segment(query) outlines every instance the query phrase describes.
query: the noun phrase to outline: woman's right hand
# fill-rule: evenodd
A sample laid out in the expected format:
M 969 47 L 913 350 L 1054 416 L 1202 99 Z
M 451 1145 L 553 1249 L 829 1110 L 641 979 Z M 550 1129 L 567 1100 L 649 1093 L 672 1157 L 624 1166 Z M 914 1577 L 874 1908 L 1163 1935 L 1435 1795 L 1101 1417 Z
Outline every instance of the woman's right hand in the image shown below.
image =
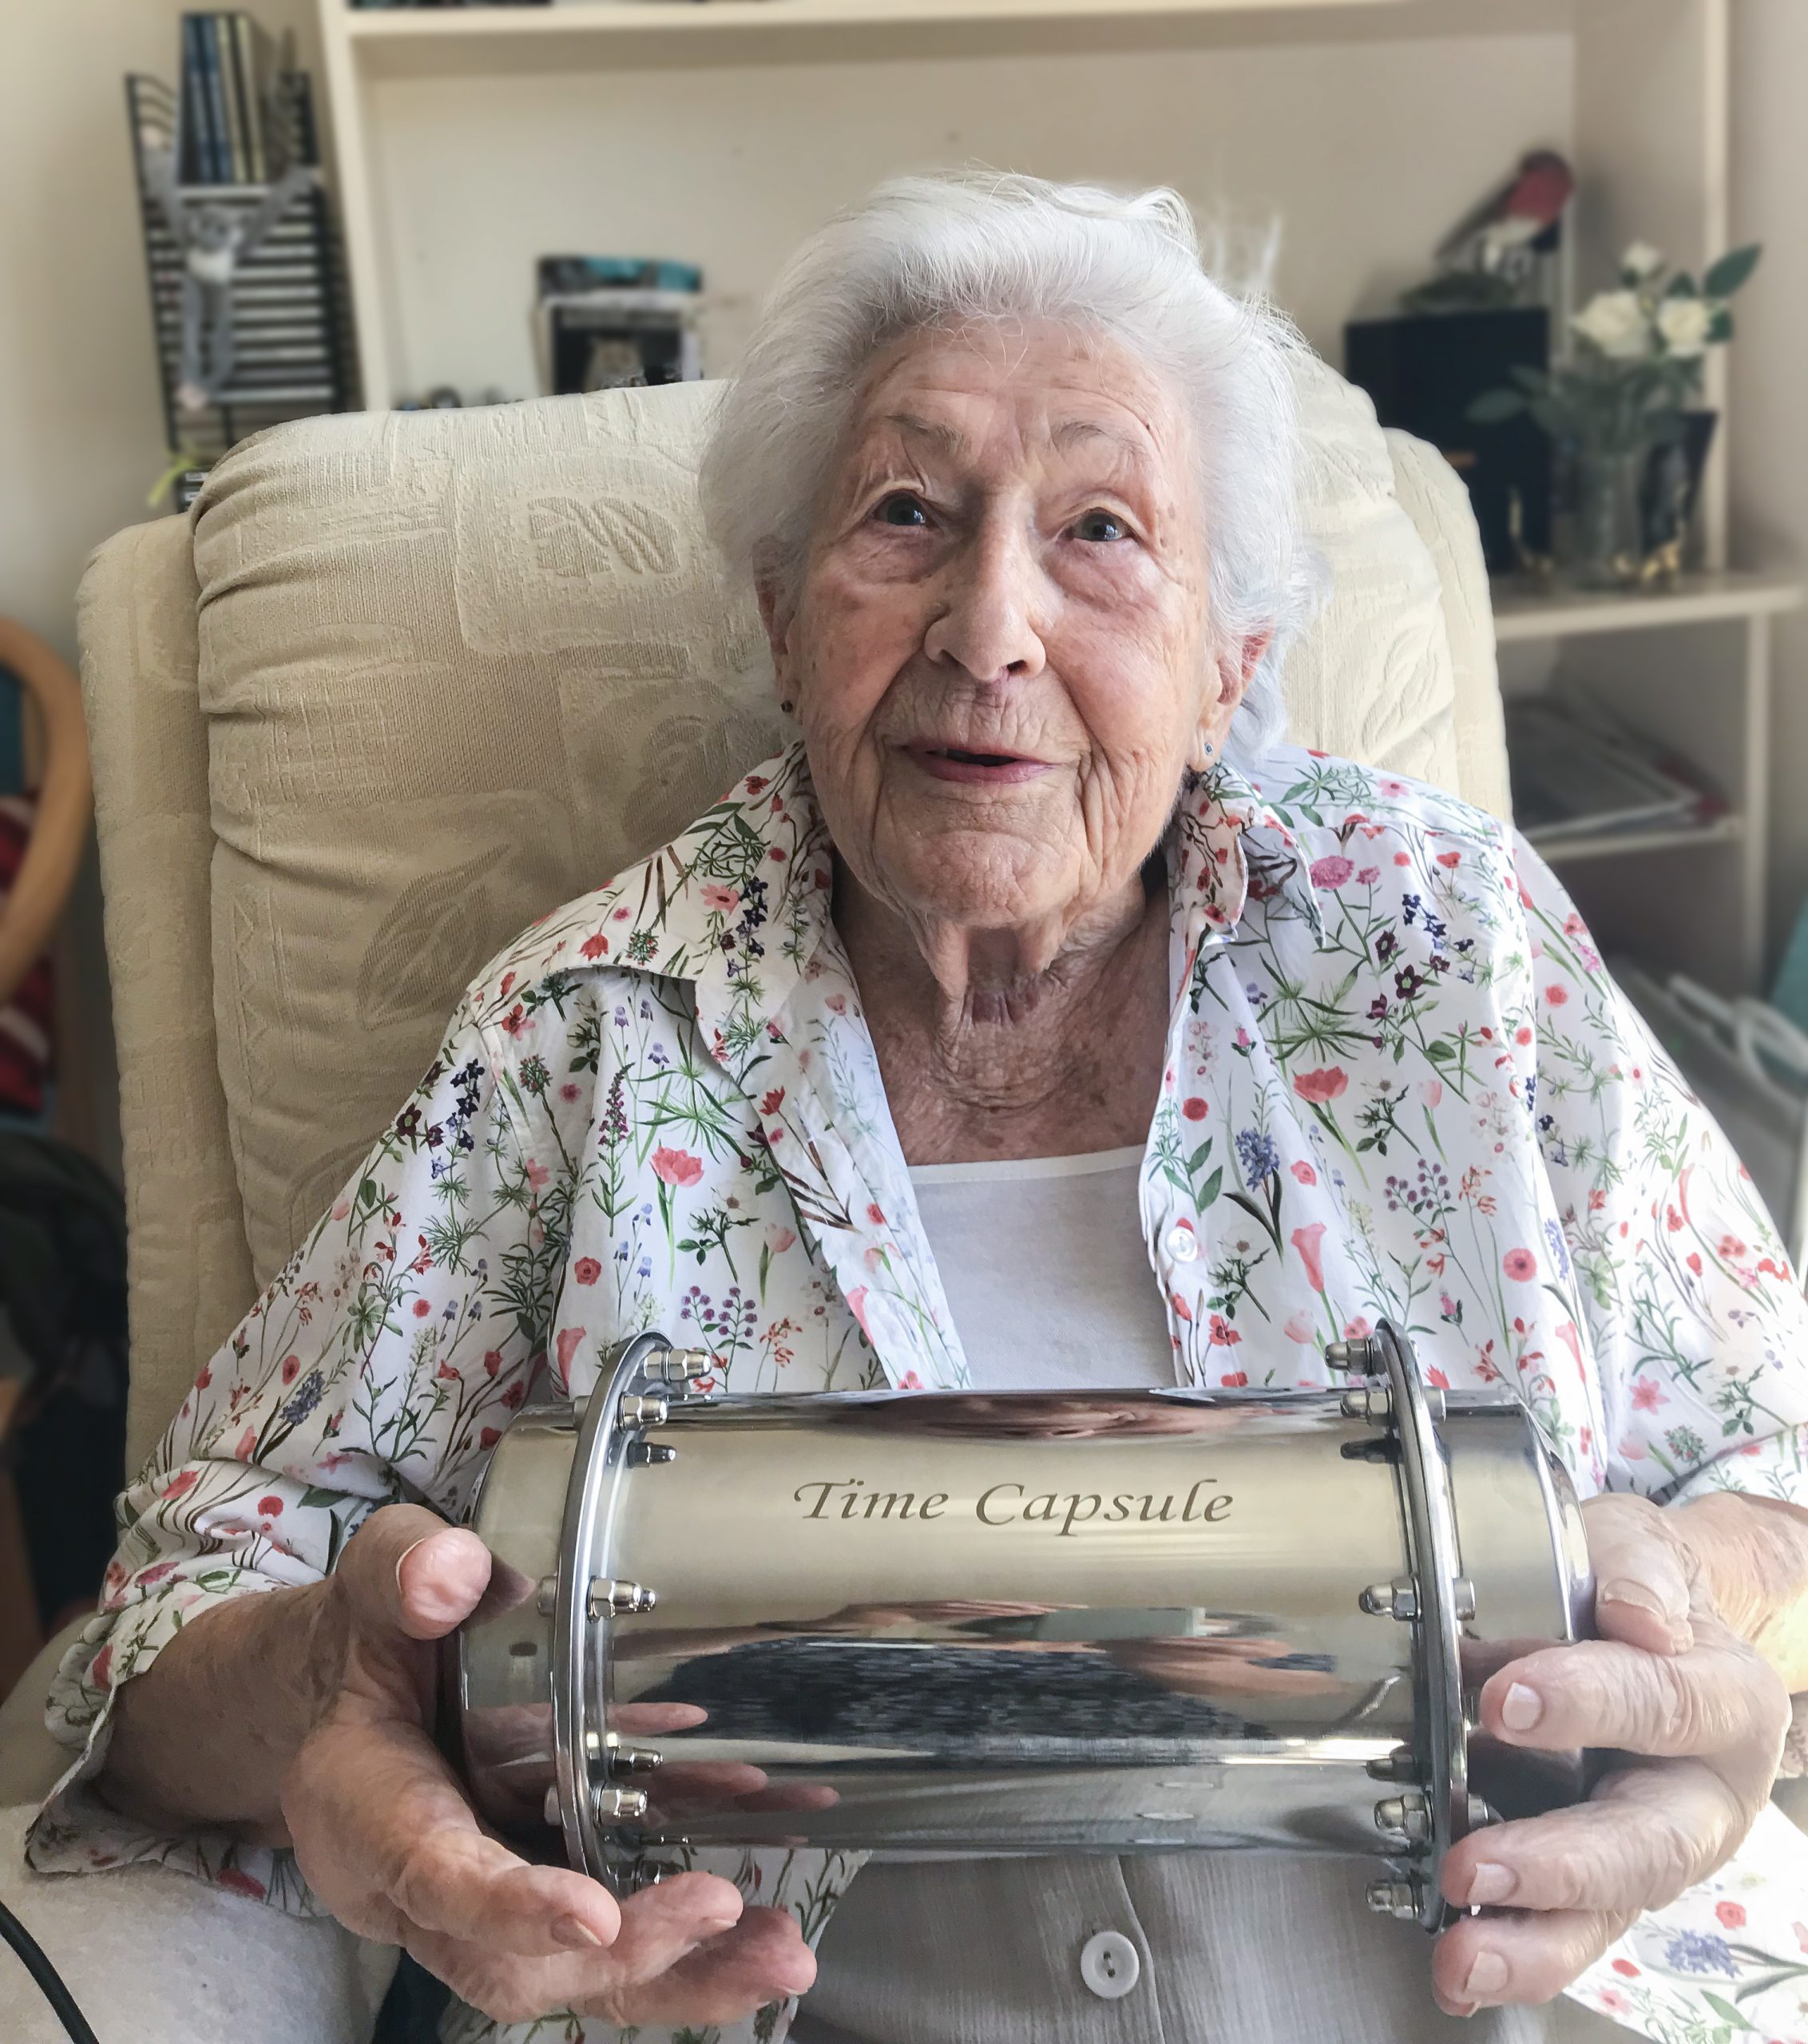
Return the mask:
M 312 1670 L 320 1682 L 312 1725 L 282 1777 L 281 1809 L 301 1872 L 327 1910 L 356 1933 L 400 1946 L 466 2001 L 497 2021 L 522 2021 L 565 2009 L 617 2025 L 728 2025 L 767 2002 L 806 1991 L 816 1968 L 795 1919 L 783 1910 L 744 1907 L 739 1890 L 716 1876 L 686 1872 L 620 1902 L 599 1883 L 564 1868 L 527 1863 L 486 1830 L 432 1737 L 439 1640 L 471 1613 L 490 1580 L 491 1558 L 478 1538 L 416 1507 L 400 1504 L 374 1512 L 347 1547 L 319 1608 Z

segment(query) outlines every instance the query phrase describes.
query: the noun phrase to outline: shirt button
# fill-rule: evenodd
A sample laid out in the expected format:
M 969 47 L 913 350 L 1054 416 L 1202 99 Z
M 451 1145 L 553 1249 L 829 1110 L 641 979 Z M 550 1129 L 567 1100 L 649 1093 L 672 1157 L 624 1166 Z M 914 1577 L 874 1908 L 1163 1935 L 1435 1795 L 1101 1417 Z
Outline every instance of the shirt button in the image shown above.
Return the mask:
M 1165 1247 L 1169 1256 L 1176 1262 L 1188 1263 L 1195 1259 L 1199 1254 L 1199 1245 L 1195 1234 L 1192 1228 L 1184 1224 L 1176 1224 L 1168 1233 L 1165 1239 Z
M 1079 1967 L 1084 1984 L 1095 1996 L 1109 2000 L 1124 1997 L 1135 1987 L 1140 1975 L 1140 1961 L 1136 1947 L 1128 1938 L 1115 1931 L 1101 1931 L 1091 1937 L 1081 1949 Z

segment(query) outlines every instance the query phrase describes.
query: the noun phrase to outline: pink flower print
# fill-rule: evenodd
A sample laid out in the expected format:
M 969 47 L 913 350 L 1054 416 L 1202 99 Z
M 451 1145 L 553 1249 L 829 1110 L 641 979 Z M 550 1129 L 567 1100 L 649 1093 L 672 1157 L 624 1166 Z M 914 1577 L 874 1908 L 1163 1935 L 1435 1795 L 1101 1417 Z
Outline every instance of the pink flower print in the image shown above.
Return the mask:
M 831 1012 L 839 1016 L 845 1016 L 847 1012 L 847 1002 L 845 995 L 838 992 L 827 996 L 824 1003 Z
M 781 1224 L 772 1224 L 767 1228 L 765 1238 L 767 1249 L 772 1256 L 782 1255 L 792 1246 L 797 1238 L 795 1230 Z
M 265 1899 L 267 1891 L 264 1885 L 248 1873 L 236 1867 L 228 1866 L 221 1868 L 215 1877 L 217 1885 L 260 1902 Z
M 1529 1281 L 1536 1278 L 1537 1271 L 1536 1259 L 1529 1250 L 1524 1248 L 1514 1248 L 1506 1252 L 1502 1259 L 1502 1267 L 1506 1275 L 1517 1281 Z
M 652 1161 L 655 1173 L 664 1182 L 674 1186 L 688 1186 L 696 1184 L 702 1176 L 703 1166 L 700 1159 L 681 1150 L 662 1146 L 654 1151 Z
M 482 1429 L 479 1439 L 480 1450 L 487 1451 L 494 1448 L 501 1437 L 500 1429 L 492 1426 L 486 1426 Z
M 1312 862 L 1309 869 L 1311 882 L 1316 887 L 1334 889 L 1339 887 L 1350 879 L 1355 869 L 1353 860 L 1340 854 L 1325 856 Z
M 1208 1323 L 1208 1343 L 1212 1345 L 1234 1345 L 1240 1343 L 1242 1338 L 1239 1332 L 1227 1321 L 1221 1313 L 1215 1312 L 1210 1315 Z
M 459 1374 L 457 1366 L 448 1360 L 442 1360 L 437 1367 L 435 1376 L 440 1380 L 450 1382 L 458 1382 Z
M 1189 1324 L 1193 1321 L 1192 1313 L 1180 1293 L 1175 1291 L 1170 1294 L 1170 1305 L 1177 1318 Z
M 607 955 L 609 947 L 607 937 L 601 933 L 597 933 L 587 938 L 580 948 L 581 956 L 593 961 Z
M 103 1690 L 107 1687 L 113 1654 L 113 1647 L 111 1642 L 104 1646 L 91 1666 L 89 1679 L 93 1686 Z
M 1247 1372 L 1239 1371 L 1222 1373 L 1219 1381 L 1223 1388 L 1241 1388 L 1247 1386 L 1248 1380 Z
M 179 1499 L 193 1487 L 199 1480 L 199 1473 L 193 1470 L 184 1470 L 175 1475 L 161 1492 L 161 1497 L 166 1501 Z
M 1441 853 L 1437 855 L 1438 863 L 1447 869 L 1454 869 L 1461 863 L 1461 854 L 1453 850 Z
M 595 1285 L 602 1275 L 602 1267 L 597 1258 L 582 1257 L 576 1260 L 572 1267 L 572 1274 L 575 1281 L 580 1285 L 589 1286 Z
M 1380 868 L 1371 866 L 1361 869 L 1358 873 L 1357 877 L 1359 884 L 1364 885 L 1372 885 L 1377 883 L 1380 877 Z
M 1715 1914 L 1721 1925 L 1730 1931 L 1744 1927 L 1747 1920 L 1747 1912 L 1741 1904 L 1728 1900 L 1723 1900 L 1716 1904 Z
M 414 1301 L 412 1310 L 415 1317 L 424 1318 L 429 1316 L 432 1309 L 430 1302 L 426 1297 L 418 1297 Z
M 1345 1338 L 1350 1340 L 1366 1339 L 1372 1332 L 1371 1325 L 1365 1316 L 1359 1315 L 1346 1323 L 1342 1331 Z
M 1596 1991 L 1595 2001 L 1601 2009 L 1617 2016 L 1628 2011 L 1631 2006 L 1627 1997 L 1617 1989 L 1604 1987 Z
M 880 1206 L 876 1202 L 869 1202 L 866 1210 L 866 1218 L 872 1225 L 882 1227 L 886 1225 L 886 1217 Z
M 506 1389 L 500 1401 L 506 1409 L 516 1410 L 523 1404 L 528 1387 L 518 1379 Z M 580 1329 L 577 1333 L 581 1336 L 584 1331 Z M 568 1388 L 561 1383 L 561 1388 Z
M 1420 1091 L 1425 1107 L 1429 1110 L 1435 1110 L 1440 1104 L 1443 1097 L 1444 1087 L 1441 1081 L 1435 1078 L 1430 1078 L 1421 1082 Z
M 1349 1082 L 1344 1069 L 1335 1066 L 1295 1074 L 1293 1081 L 1295 1091 L 1303 1099 L 1313 1104 L 1323 1104 L 1343 1095 Z
M 1326 1226 L 1324 1222 L 1314 1222 L 1293 1230 L 1291 1239 L 1304 1266 L 1309 1284 L 1314 1291 L 1322 1294 L 1324 1289 L 1322 1257 L 1322 1244 Z
M 1308 1186 L 1317 1185 L 1318 1177 L 1314 1167 L 1308 1162 L 1299 1160 L 1294 1163 L 1290 1167 L 1291 1174 L 1300 1185 Z
M 255 1428 L 248 1426 L 233 1450 L 234 1459 L 248 1463 L 255 1452 L 256 1440 L 256 1432 Z
M 719 884 L 709 883 L 701 888 L 701 898 L 707 909 L 725 916 L 732 914 L 739 904 L 740 897 L 738 889 Z
M 331 1218 L 337 1222 L 348 1218 L 351 1209 L 350 1199 L 341 1198 L 331 1208 Z
M 872 1339 L 865 1311 L 866 1302 L 868 1296 L 868 1288 L 857 1285 L 848 1292 L 846 1300 L 870 1344 Z
M 299 1373 L 299 1357 L 292 1353 L 283 1358 L 280 1368 L 280 1373 L 282 1383 L 286 1385 L 292 1383 Z
M 569 1388 L 570 1380 L 570 1366 L 580 1345 L 586 1338 L 587 1330 L 583 1326 L 564 1328 L 558 1332 L 556 1342 L 557 1374 L 561 1390 Z M 518 1383 L 510 1387 L 510 1392 L 518 1391 L 521 1388 Z
M 909 1390 L 920 1390 L 924 1388 L 919 1375 L 914 1369 L 904 1373 L 898 1380 L 898 1388 Z
M 618 923 L 629 920 L 631 912 L 626 906 L 617 906 L 613 912 L 613 919 Z
M 1191 1095 L 1183 1102 L 1180 1111 L 1184 1117 L 1190 1121 L 1197 1122 L 1205 1119 L 1208 1111 L 1208 1103 L 1203 1097 Z
M 1624 1958 L 1617 1958 L 1612 1962 L 1612 1970 L 1624 1978 L 1632 1979 L 1639 1977 L 1641 1970 L 1636 1963 Z
M 1567 1004 L 1569 996 L 1567 989 L 1560 984 L 1552 984 L 1544 991 L 1547 1001 L 1552 1007 L 1560 1007 Z
M 484 1369 L 487 1376 L 493 1379 L 498 1373 L 502 1365 L 502 1357 L 500 1350 L 491 1349 L 486 1352 L 482 1359 Z
M 785 1089 L 781 1087 L 768 1090 L 763 1096 L 759 1104 L 759 1112 L 763 1118 L 769 1118 L 777 1114 L 785 1097 Z
M 532 1189 L 536 1191 L 542 1190 L 549 1181 L 550 1173 L 548 1167 L 537 1160 L 529 1160 L 525 1167 L 525 1172 Z
M 1316 1329 L 1310 1318 L 1304 1313 L 1295 1313 L 1286 1321 L 1283 1331 L 1291 1341 L 1304 1346 L 1314 1346 L 1316 1342 Z
M 517 975 L 511 970 L 505 974 L 498 986 L 498 998 L 506 999 L 516 982 Z
M 1654 1377 L 1641 1377 L 1635 1383 L 1632 1395 L 1632 1404 L 1635 1410 L 1652 1412 L 1669 1401 Z
M 283 1500 L 276 1494 L 269 1494 L 258 1499 L 256 1510 L 263 1516 L 272 1518 L 280 1515 L 284 1509 Z

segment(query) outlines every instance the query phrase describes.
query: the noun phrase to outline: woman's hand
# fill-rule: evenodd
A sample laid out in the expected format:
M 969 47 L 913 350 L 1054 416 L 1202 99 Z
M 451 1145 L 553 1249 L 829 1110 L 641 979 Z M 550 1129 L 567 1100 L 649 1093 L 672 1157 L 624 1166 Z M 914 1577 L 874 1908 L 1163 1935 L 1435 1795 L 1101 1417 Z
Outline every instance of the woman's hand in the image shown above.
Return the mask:
M 805 1991 L 815 1977 L 815 1960 L 788 1912 L 744 1907 L 735 1887 L 712 1875 L 684 1873 L 621 1903 L 598 1883 L 567 1868 L 526 1863 L 486 1831 L 431 1738 L 438 1640 L 470 1614 L 490 1581 L 492 1558 L 474 1533 L 451 1528 L 418 1507 L 396 1506 L 373 1513 L 348 1546 L 319 1605 L 314 1668 L 321 1684 L 315 1721 L 282 1777 L 281 1812 L 303 1876 L 331 1914 L 358 1933 L 401 1946 L 466 2001 L 498 2021 L 521 2021 L 566 2008 L 619 2025 L 731 2023 L 766 2002 Z
M 1537 1651 L 1496 1672 L 1481 1692 L 1481 1724 L 1504 1743 L 1533 1748 L 1617 1749 L 1616 1761 L 1581 1806 L 1476 1832 L 1456 1847 L 1443 1862 L 1442 1890 L 1451 1903 L 1497 1905 L 1501 1911 L 1461 1919 L 1440 1939 L 1433 1963 L 1436 1998 L 1447 2010 L 1464 2014 L 1482 2005 L 1548 2001 L 1590 1965 L 1645 1911 L 1662 1907 L 1725 1863 L 1747 1833 L 1772 1785 L 1790 1713 L 1783 1679 L 1719 1617 L 1679 1517 L 1634 1496 L 1596 1497 L 1583 1506 L 1596 1583 L 1596 1641 Z

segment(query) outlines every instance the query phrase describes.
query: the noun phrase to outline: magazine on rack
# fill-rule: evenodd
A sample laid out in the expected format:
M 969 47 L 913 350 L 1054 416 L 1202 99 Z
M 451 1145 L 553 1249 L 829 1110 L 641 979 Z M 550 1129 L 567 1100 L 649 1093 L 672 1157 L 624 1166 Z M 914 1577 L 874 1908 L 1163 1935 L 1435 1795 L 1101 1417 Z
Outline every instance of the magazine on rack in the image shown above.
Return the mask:
M 1506 732 L 1516 821 L 1533 846 L 1559 847 L 1574 838 L 1616 832 L 1631 833 L 1708 823 L 1724 806 L 1655 740 L 1621 720 L 1587 691 L 1572 684 L 1545 694 L 1509 698 L 1505 705 Z

